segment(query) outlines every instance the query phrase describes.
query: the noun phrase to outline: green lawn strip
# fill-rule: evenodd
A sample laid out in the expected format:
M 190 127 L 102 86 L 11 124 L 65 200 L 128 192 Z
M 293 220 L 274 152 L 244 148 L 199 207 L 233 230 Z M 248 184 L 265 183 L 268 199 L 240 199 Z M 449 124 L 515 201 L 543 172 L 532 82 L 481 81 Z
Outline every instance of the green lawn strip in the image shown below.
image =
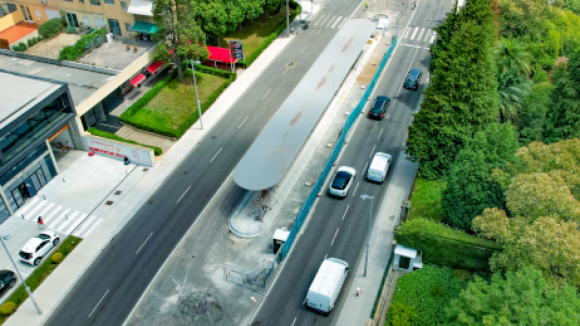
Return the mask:
M 393 297 L 392 304 L 398 302 L 412 308 L 416 315 L 416 319 L 412 320 L 412 325 L 435 325 L 443 323 L 446 321 L 445 307 L 447 307 L 452 299 L 457 298 L 460 292 L 464 289 L 471 278 L 471 274 L 467 274 L 462 271 L 456 272 L 448 267 L 433 267 L 429 265 L 425 265 L 423 269 L 416 270 L 410 273 L 401 276 L 397 282 Z M 385 325 L 391 325 L 391 319 L 387 311 L 387 320 Z
M 242 28 L 228 33 L 220 38 L 220 46 L 228 49 L 230 40 L 242 41 L 243 45 L 243 49 L 245 56 L 245 63 L 246 67 L 250 66 L 253 61 L 271 44 L 286 27 L 286 10 L 283 4 L 277 12 L 271 12 L 267 11 L 256 19 L 250 22 L 246 22 L 242 23 Z M 289 22 L 291 22 L 300 12 L 300 7 L 295 3 L 291 1 Z
M 26 279 L 26 283 L 30 288 L 33 293 L 42 283 L 59 265 L 53 263 L 50 258 L 47 258 L 41 265 L 37 267 L 31 275 Z M 68 236 L 55 251 L 51 253 L 51 256 L 57 253 L 61 253 L 63 256 L 63 262 L 68 255 L 82 240 L 82 239 L 72 236 Z M 5 302 L 14 302 L 18 308 L 28 297 L 23 284 L 21 284 L 17 289 Z M 0 325 L 3 324 L 8 317 L 6 316 L 0 315 Z
M 174 79 L 170 82 L 153 98 L 143 107 L 131 115 L 126 115 L 124 121 L 141 129 L 152 131 L 164 135 L 180 138 L 187 130 L 192 125 L 198 120 L 198 113 L 195 92 L 195 88 L 193 83 L 191 70 L 189 69 L 184 72 L 184 83 L 179 83 L 178 79 Z M 230 84 L 232 79 L 227 79 L 213 75 L 196 72 L 197 85 L 202 112 L 206 111 L 226 87 Z
M 440 221 L 445 217 L 444 212 L 441 204 L 443 191 L 446 189 L 446 182 L 442 181 L 433 181 L 417 178 L 414 185 L 411 198 L 411 207 L 408 219 L 413 219 L 419 217 Z
M 130 140 L 120 137 L 112 133 L 102 131 L 97 129 L 93 127 L 91 127 L 87 130 L 93 135 L 118 141 L 119 141 L 132 144 L 150 148 L 154 150 L 155 156 L 159 156 L 162 155 L 162 149 L 158 147 L 146 145 Z

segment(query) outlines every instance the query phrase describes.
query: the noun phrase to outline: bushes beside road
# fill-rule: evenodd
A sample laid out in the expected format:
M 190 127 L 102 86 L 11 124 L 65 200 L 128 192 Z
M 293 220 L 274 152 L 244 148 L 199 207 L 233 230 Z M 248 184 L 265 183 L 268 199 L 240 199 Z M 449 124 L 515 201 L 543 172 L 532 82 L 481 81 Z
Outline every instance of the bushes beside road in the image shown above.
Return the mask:
M 118 141 L 119 141 L 132 144 L 150 148 L 154 150 L 155 156 L 159 156 L 162 155 L 162 149 L 158 147 L 146 145 L 130 140 L 123 138 L 111 133 L 102 131 L 97 129 L 93 127 L 91 127 L 87 130 L 93 135 Z

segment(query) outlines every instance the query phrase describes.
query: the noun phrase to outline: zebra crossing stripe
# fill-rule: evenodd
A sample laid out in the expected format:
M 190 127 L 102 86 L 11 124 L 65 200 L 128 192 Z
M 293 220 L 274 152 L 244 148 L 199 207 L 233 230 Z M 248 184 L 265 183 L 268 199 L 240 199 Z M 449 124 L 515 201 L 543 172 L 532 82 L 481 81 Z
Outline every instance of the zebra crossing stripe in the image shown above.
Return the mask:
M 64 206 L 60 205 L 54 210 L 44 219 L 45 223 L 49 222 L 60 210 Z
M 29 209 L 33 207 L 39 199 L 39 197 L 36 197 L 31 200 L 31 201 L 27 203 L 28 205 L 24 204 L 26 205 L 18 211 L 17 210 L 17 214 L 22 214 L 22 215 L 26 213 Z
M 49 228 L 54 229 L 54 226 L 59 223 L 61 219 L 65 217 L 66 213 L 67 215 L 69 211 L 71 211 L 70 207 L 69 209 L 68 207 L 57 219 L 50 224 Z
M 69 223 L 73 221 L 76 216 L 80 213 L 79 211 L 75 211 L 71 216 L 68 216 L 67 220 L 66 220 L 58 227 L 57 231 L 62 232 L 63 232 L 64 229 Z
M 35 213 L 43 207 L 47 202 L 48 201 L 40 201 L 40 203 L 36 206 L 26 215 L 29 215 L 24 218 L 27 219 L 28 219 L 35 215 Z
M 78 237 L 83 232 L 87 229 L 96 218 L 96 216 L 90 216 L 88 220 L 85 221 L 82 227 L 73 234 L 73 235 Z
M 429 28 L 425 34 L 425 38 L 424 36 L 423 42 L 427 42 L 428 38 L 429 38 L 430 32 L 431 31 Z
M 89 235 L 96 227 L 102 220 L 102 218 L 101 218 L 94 224 L 93 225 L 84 235 L 83 238 L 87 238 Z
M 348 17 L 345 17 L 344 21 L 338 26 L 338 29 L 341 29 L 348 20 L 349 20 Z
M 403 38 L 407 38 L 409 33 L 410 33 L 411 28 L 409 26 L 406 30 L 405 34 Z
M 335 24 L 332 24 L 331 28 L 334 28 L 337 24 L 337 23 L 343 18 L 339 16 L 335 22 L 333 23 Z
M 326 17 L 326 15 L 321 15 L 319 19 L 317 19 L 314 25 L 316 26 L 320 25 L 320 24 Z
M 83 222 L 88 215 L 89 214 L 84 214 L 80 216 L 81 217 L 77 219 L 65 233 L 65 234 L 69 234 L 82 222 Z
M 415 29 L 411 37 L 411 40 L 414 40 L 415 36 L 417 33 L 419 29 L 419 27 L 415 27 Z
M 49 210 L 55 205 L 54 203 L 50 203 L 47 207 L 42 210 L 38 215 L 40 216 L 44 216 L 48 210 Z M 47 221 L 45 220 L 44 220 L 45 222 Z
M 319 25 L 321 26 L 324 26 L 326 23 L 328 18 L 329 20 L 331 17 L 332 16 L 328 16 L 323 19 L 322 18 Z
M 429 43 L 430 43 L 432 44 L 437 36 L 437 32 L 434 32 L 432 37 L 431 38 Z
M 422 37 L 424 32 L 425 32 L 425 28 L 422 28 L 417 38 L 418 41 L 420 41 Z

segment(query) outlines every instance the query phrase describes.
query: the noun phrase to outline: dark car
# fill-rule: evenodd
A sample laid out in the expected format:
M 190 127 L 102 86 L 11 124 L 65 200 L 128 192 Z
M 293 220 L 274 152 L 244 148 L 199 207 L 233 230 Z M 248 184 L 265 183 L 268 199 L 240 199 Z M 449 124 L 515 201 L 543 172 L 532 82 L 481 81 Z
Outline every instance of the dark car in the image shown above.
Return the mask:
M 14 287 L 16 283 L 17 278 L 15 272 L 11 270 L 7 269 L 3 269 L 5 270 L 0 270 L 0 295 L 4 293 L 7 289 Z
M 378 96 L 375 101 L 368 115 L 370 119 L 371 118 L 379 119 L 379 120 L 383 119 L 385 113 L 390 103 L 391 99 L 385 96 Z
M 420 80 L 422 76 L 422 71 L 418 69 L 411 69 L 407 75 L 407 76 L 403 85 L 404 88 L 411 89 L 415 90 L 418 89 Z

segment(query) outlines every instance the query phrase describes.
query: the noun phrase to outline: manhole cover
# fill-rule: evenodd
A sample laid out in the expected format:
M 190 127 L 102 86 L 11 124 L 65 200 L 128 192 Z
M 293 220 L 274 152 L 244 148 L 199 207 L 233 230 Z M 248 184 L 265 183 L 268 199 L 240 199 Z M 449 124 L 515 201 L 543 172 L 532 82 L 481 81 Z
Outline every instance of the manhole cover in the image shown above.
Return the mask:
M 288 68 L 293 68 L 296 64 L 296 62 L 292 61 L 290 62 L 285 66 Z
M 115 202 L 111 201 L 108 201 L 104 204 L 107 205 L 111 205 Z
M 116 190 L 115 195 L 119 195 L 123 192 L 121 191 L 117 191 Z

